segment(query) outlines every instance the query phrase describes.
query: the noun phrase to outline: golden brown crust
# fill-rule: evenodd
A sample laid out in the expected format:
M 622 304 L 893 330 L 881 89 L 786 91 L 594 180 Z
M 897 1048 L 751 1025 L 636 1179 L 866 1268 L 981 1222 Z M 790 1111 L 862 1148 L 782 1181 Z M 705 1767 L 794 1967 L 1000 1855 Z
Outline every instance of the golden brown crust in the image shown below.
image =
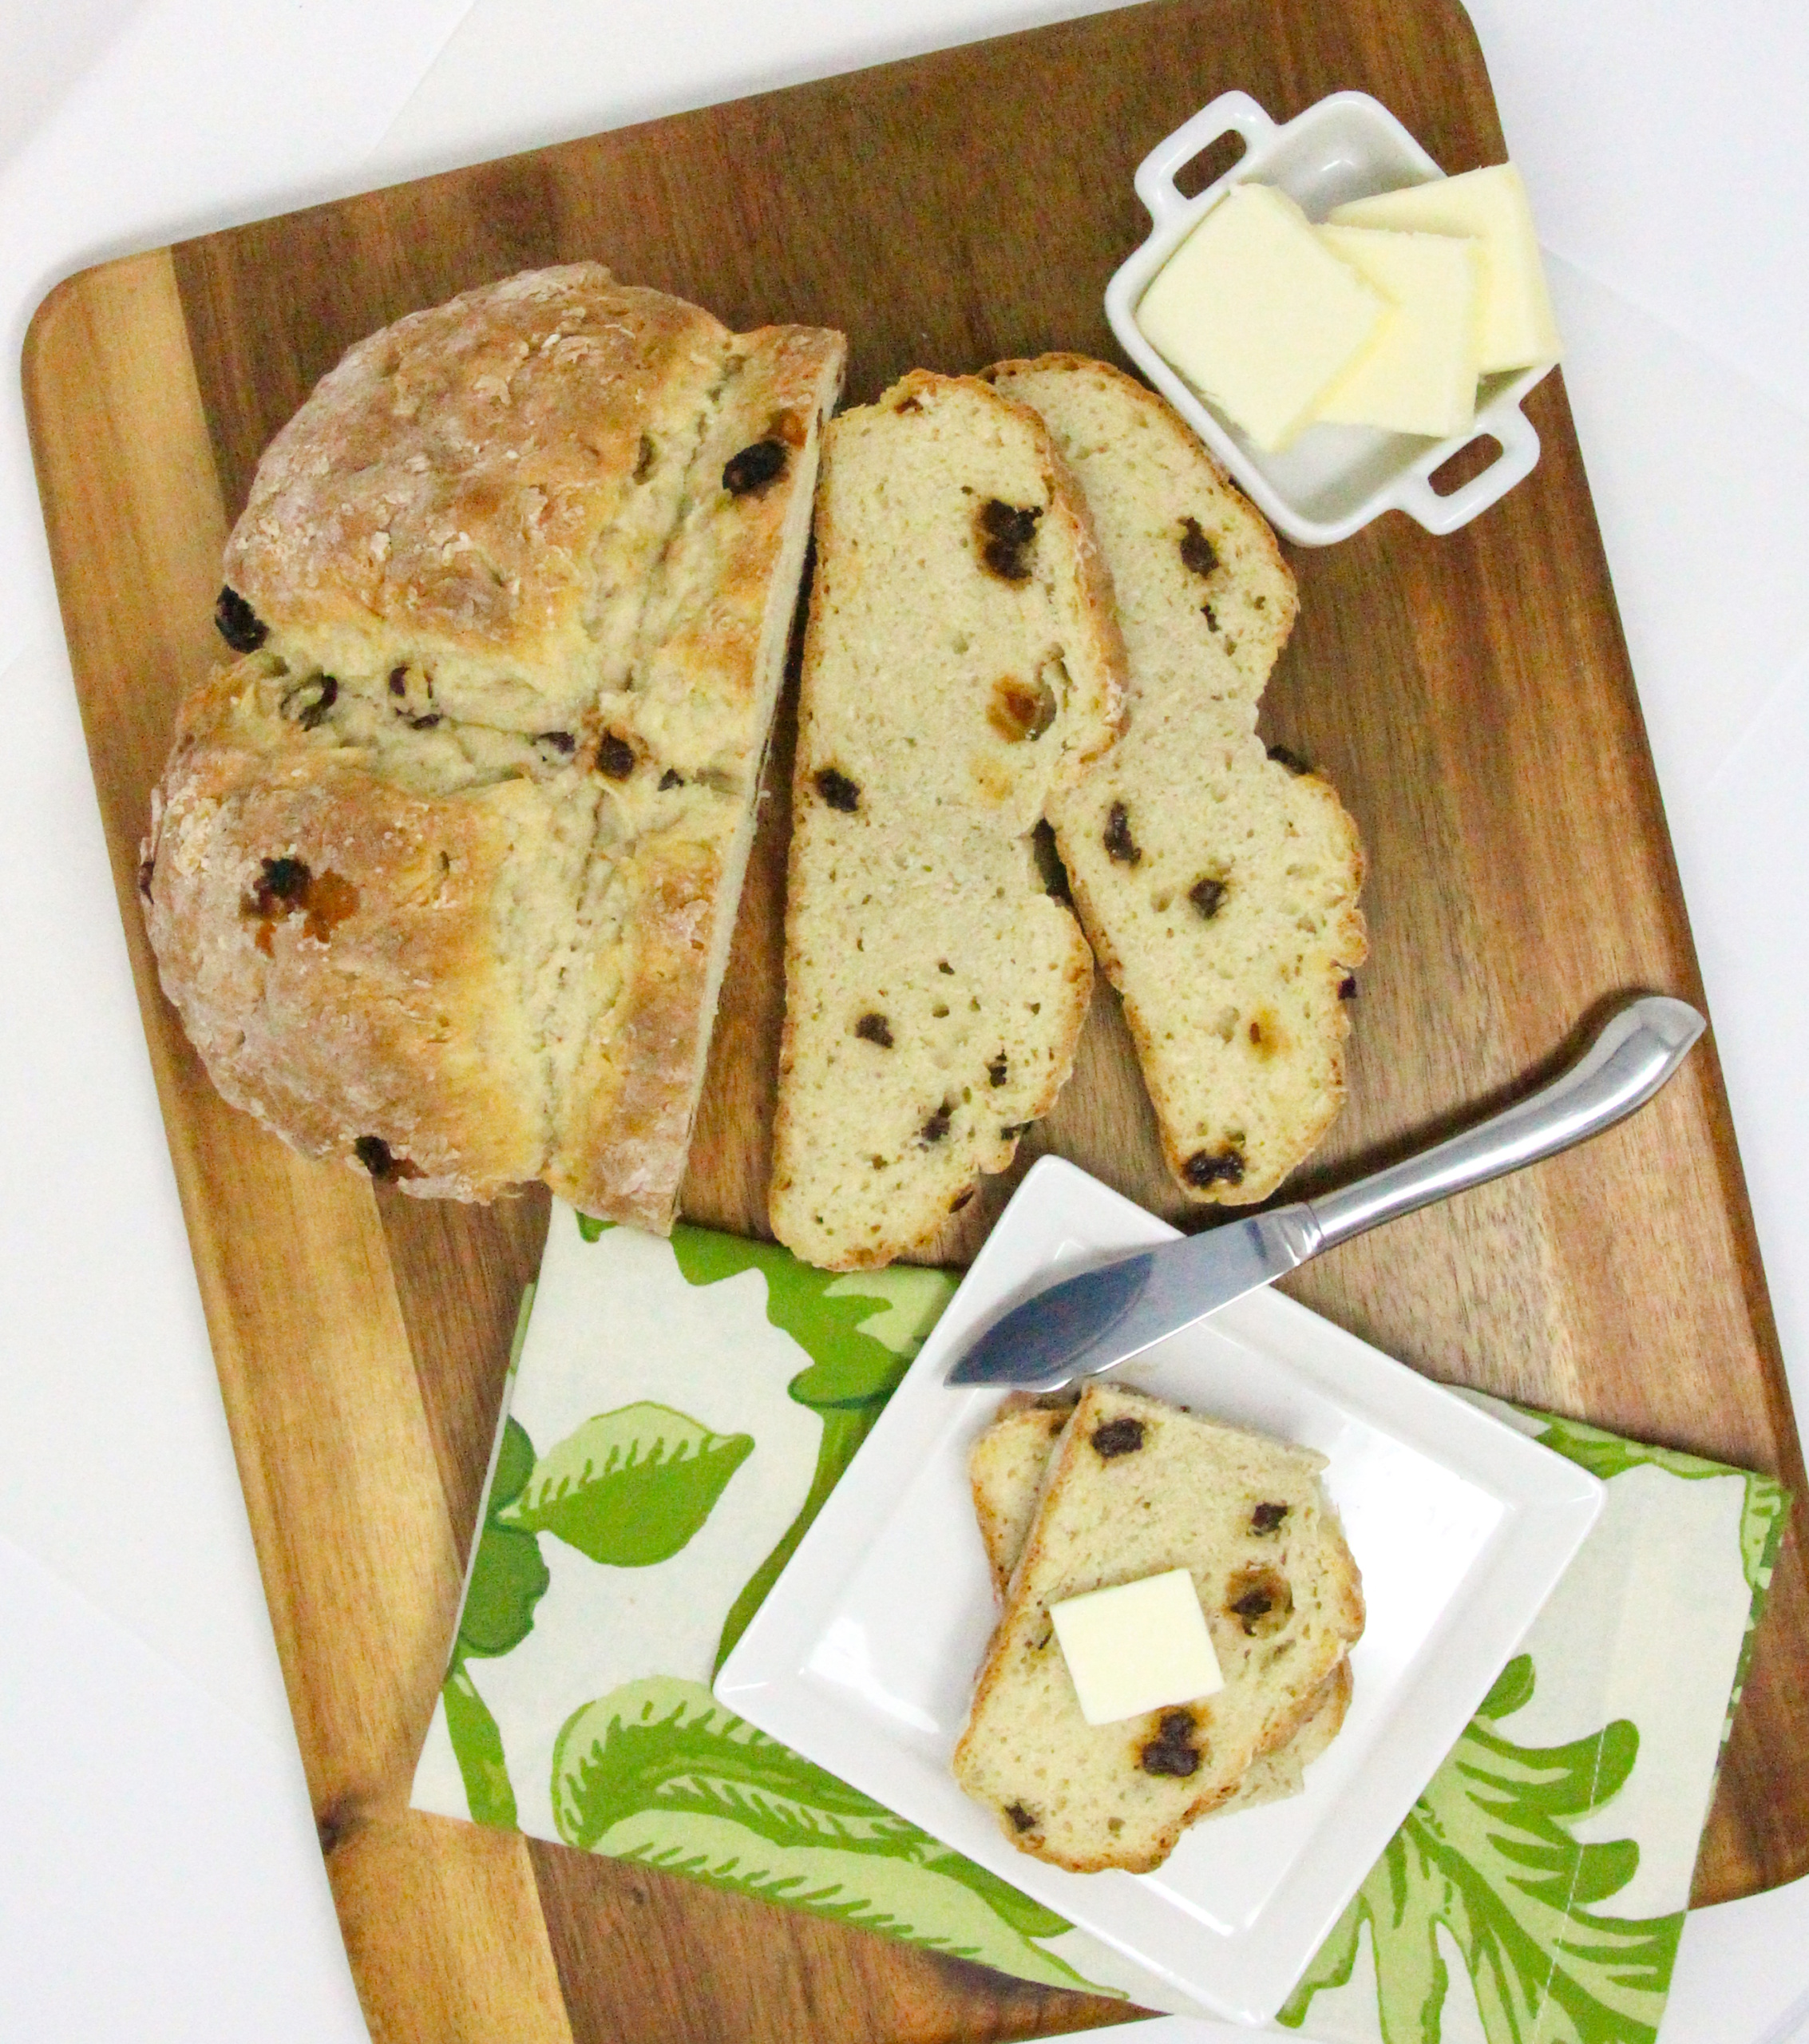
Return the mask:
M 584 1211 L 666 1234 L 671 1226 L 695 1103 L 691 1079 L 707 1040 L 706 996 L 721 864 L 710 846 L 652 847 L 627 880 L 639 904 L 630 934 L 631 957 L 616 1026 L 600 1032 L 577 1089 L 583 1110 L 568 1124 L 544 1175 L 553 1191 Z
M 585 1211 L 666 1232 L 671 1226 L 682 1181 L 718 976 L 730 931 L 746 846 L 679 844 L 651 847 L 635 881 L 643 906 L 634 934 L 634 959 L 616 1043 L 600 1052 L 595 1082 L 579 1087 L 579 1103 L 548 1175 L 554 1189 Z M 750 798 L 759 782 L 766 739 L 782 675 L 798 576 L 774 574 L 788 538 L 802 557 L 805 537 L 792 496 L 768 490 L 742 502 L 706 600 L 678 617 L 643 686 L 648 695 L 725 699 L 743 706 L 759 727 L 758 748 L 738 763 Z M 840 336 L 816 329 L 766 328 L 745 337 L 741 372 L 699 465 L 718 471 L 723 455 L 771 434 L 817 460 L 824 417 L 838 389 L 845 349 Z
M 529 1053 L 486 926 L 489 879 L 512 829 L 509 790 L 475 801 L 445 802 L 406 794 L 295 741 L 271 754 L 244 741 L 229 723 L 256 656 L 216 671 L 188 703 L 146 849 L 146 921 L 164 988 L 220 1092 L 311 1156 L 357 1163 L 359 1139 L 382 1142 L 411 1192 L 484 1199 L 536 1171 L 545 1136 L 538 1115 L 522 1099 L 517 1070 Z M 283 894 L 269 885 L 269 867 L 281 860 L 304 869 Z

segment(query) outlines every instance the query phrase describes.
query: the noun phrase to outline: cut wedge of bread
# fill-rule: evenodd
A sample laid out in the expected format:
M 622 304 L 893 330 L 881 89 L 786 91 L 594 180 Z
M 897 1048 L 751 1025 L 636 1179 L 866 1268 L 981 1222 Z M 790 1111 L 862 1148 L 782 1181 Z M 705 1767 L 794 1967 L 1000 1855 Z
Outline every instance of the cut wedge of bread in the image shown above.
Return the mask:
M 980 1175 L 1006 1167 L 1024 1126 L 1047 1112 L 1070 1072 L 1091 986 L 1091 956 L 1073 913 L 1050 892 L 1032 835 L 1050 804 L 1116 736 L 1122 717 L 1123 652 L 1080 497 L 1036 416 L 976 380 L 915 374 L 827 429 L 817 512 L 817 565 L 802 667 L 786 909 L 786 998 L 769 1213 L 777 1236 L 806 1261 L 829 1270 L 877 1266 L 922 1244 L 968 1199 Z
M 1011 1575 L 1030 1532 L 1059 1442 L 1073 1413 L 1074 1398 L 1011 1400 L 975 1443 L 969 1458 L 969 1473 L 976 1510 L 997 1592 L 1003 1602 L 1007 1596 Z M 1320 1686 L 1316 1702 L 1298 1731 L 1281 1747 L 1255 1758 L 1241 1783 L 1211 1816 L 1296 1795 L 1304 1785 L 1304 1768 L 1322 1753 L 1341 1726 L 1352 1691 L 1348 1661 L 1342 1659 Z
M 1050 807 L 1058 843 L 1095 955 L 1122 999 L 1175 1182 L 1194 1201 L 1245 1203 L 1264 1199 L 1317 1144 L 1342 1105 L 1351 975 L 1368 954 L 1359 901 L 1364 861 L 1357 831 L 1327 781 L 1284 754 L 1270 758 L 1256 734 L 1256 702 L 1296 616 L 1293 580 L 1267 526 L 1162 400 L 1107 365 L 1067 355 L 996 365 L 987 378 L 1043 418 L 1085 493 L 1114 586 L 1130 667 L 1129 729 L 1118 746 Z
M 1321 1704 L 1320 1689 L 1362 1632 L 1364 1610 L 1360 1575 L 1317 1479 L 1323 1457 L 1212 1422 L 1126 1388 L 1089 1384 L 1061 1436 L 952 1764 L 963 1789 L 996 1812 L 1003 1833 L 1017 1848 L 1074 1871 L 1150 1870 L 1168 1856 L 1185 1826 L 1226 1803 L 1255 1759 L 1290 1740 Z M 1193 1575 L 1225 1684 L 1218 1693 L 1118 1724 L 1090 1726 L 1083 1716 L 1049 1615 L 1051 1605 L 1073 1596 L 1179 1567 Z

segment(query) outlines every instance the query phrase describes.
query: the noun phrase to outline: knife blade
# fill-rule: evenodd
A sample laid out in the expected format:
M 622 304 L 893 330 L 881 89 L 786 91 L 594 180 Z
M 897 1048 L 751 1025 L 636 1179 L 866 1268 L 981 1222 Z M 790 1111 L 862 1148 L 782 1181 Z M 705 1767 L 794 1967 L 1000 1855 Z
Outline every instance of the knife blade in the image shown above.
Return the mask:
M 1383 1222 L 1573 1147 L 1610 1127 L 1649 1099 L 1676 1069 L 1705 1026 L 1704 1018 L 1682 1000 L 1648 995 L 1612 1016 L 1582 1056 L 1557 1079 L 1472 1128 L 1313 1202 L 1300 1202 L 1131 1254 L 1052 1285 L 1005 1313 L 969 1346 L 948 1374 L 948 1383 L 1049 1391 L 1127 1360 L 1332 1246 Z
M 979 1337 L 948 1374 L 950 1384 L 998 1384 L 1043 1392 L 1122 1361 L 1248 1292 L 1295 1268 L 1317 1250 L 1320 1231 L 1304 1204 L 1296 1204 L 1145 1250 L 1058 1283 L 1010 1311 Z

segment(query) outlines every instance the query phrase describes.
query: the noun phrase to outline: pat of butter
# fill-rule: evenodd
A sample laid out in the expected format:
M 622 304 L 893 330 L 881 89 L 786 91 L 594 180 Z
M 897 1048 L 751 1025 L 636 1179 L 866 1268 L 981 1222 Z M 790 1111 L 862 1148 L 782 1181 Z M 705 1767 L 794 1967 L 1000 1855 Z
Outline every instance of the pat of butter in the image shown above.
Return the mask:
M 1190 1571 L 1177 1570 L 1069 1598 L 1051 1606 L 1051 1618 L 1084 1717 L 1091 1725 L 1110 1724 L 1215 1693 L 1225 1684 Z
M 1154 347 L 1179 373 L 1266 450 L 1284 446 L 1309 418 L 1315 399 L 1372 337 L 1387 309 L 1386 299 L 1324 246 L 1296 203 L 1273 188 L 1248 182 L 1237 186 L 1206 214 L 1158 274 L 1135 308 L 1136 323 Z
M 1562 352 L 1529 204 L 1520 174 L 1512 164 L 1502 164 L 1346 203 L 1333 209 L 1328 218 L 1335 224 L 1475 237 L 1482 244 L 1484 275 L 1478 366 L 1482 374 L 1557 361 Z
M 1441 438 L 1466 430 L 1473 424 L 1479 348 L 1478 308 L 1482 277 L 1481 244 L 1473 238 L 1332 225 L 1319 230 L 1324 244 L 1386 295 L 1394 304 L 1370 344 L 1318 401 L 1313 416 L 1330 422 L 1364 425 Z

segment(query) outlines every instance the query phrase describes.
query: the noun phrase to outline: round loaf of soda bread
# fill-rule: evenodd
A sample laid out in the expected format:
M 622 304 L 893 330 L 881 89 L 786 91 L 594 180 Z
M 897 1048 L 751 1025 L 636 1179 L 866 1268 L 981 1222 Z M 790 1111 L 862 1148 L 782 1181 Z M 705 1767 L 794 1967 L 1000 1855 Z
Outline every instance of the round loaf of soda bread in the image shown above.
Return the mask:
M 310 1156 L 340 1161 L 421 1195 L 480 1199 L 537 1177 L 586 1212 L 665 1229 L 677 1199 L 805 555 L 821 426 L 839 390 L 845 343 L 829 330 L 778 326 L 738 336 L 703 310 L 584 263 L 517 275 L 410 315 L 354 347 L 270 445 L 227 549 L 217 621 L 230 655 L 184 697 L 140 869 L 148 927 L 164 986 L 220 1093 Z

